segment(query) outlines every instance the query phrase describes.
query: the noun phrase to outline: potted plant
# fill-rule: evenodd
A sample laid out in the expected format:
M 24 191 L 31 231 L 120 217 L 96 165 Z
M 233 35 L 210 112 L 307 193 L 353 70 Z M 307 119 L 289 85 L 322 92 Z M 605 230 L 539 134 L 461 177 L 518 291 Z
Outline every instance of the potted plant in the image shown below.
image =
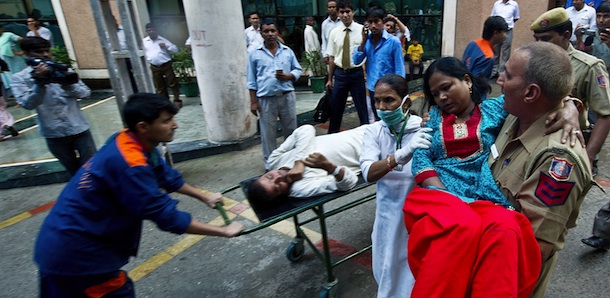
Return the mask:
M 311 82 L 312 91 L 315 93 L 320 93 L 324 91 L 324 86 L 326 81 L 327 69 L 327 65 L 325 64 L 320 51 L 318 50 L 314 50 L 305 52 L 302 61 L 302 66 L 304 70 L 309 71 L 311 75 L 309 78 Z
M 186 48 L 182 48 L 176 53 L 172 54 L 172 66 L 178 80 L 180 87 L 180 91 L 187 97 L 193 97 L 198 95 L 199 93 L 196 77 L 194 66 L 194 62 L 191 51 Z
M 51 50 L 52 56 L 56 62 L 59 62 L 71 67 L 72 63 L 76 62 L 70 58 L 66 48 L 62 46 L 56 45 L 51 48 Z

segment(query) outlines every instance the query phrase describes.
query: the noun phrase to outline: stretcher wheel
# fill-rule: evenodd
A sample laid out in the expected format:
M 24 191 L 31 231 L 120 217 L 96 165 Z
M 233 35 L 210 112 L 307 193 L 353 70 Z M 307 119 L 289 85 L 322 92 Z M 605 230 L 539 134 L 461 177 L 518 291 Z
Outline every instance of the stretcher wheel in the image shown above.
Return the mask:
M 291 262 L 295 262 L 299 261 L 302 256 L 303 256 L 305 248 L 304 246 L 303 239 L 299 238 L 294 238 L 288 247 L 286 251 L 286 256 Z
M 338 285 L 335 281 L 332 285 L 326 285 L 320 293 L 319 298 L 337 298 L 339 297 L 338 290 Z

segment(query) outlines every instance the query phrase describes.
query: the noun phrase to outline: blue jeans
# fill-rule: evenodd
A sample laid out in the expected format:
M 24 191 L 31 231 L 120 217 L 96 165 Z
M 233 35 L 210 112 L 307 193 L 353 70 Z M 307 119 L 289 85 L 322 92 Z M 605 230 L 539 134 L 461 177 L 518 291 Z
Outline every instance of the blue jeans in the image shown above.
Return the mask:
M 57 138 L 46 138 L 47 145 L 51 153 L 52 153 L 73 177 L 79 168 L 91 158 L 96 152 L 96 147 L 90 131 L 88 130 L 75 135 Z
M 358 115 L 360 121 L 360 125 L 369 124 L 365 87 L 364 74 L 362 68 L 355 69 L 346 71 L 337 67 L 334 72 L 333 97 L 331 101 L 330 118 L 328 133 L 334 133 L 339 132 L 348 94 L 348 90 L 351 93 Z

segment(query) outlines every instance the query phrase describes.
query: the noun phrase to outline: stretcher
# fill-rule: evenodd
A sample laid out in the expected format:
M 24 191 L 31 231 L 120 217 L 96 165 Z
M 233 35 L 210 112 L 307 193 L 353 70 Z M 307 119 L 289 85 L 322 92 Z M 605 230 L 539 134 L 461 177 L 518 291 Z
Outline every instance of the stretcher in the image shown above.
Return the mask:
M 374 183 L 365 182 L 360 176 L 357 184 L 351 191 L 339 191 L 329 194 L 304 199 L 289 198 L 281 203 L 272 207 L 261 205 L 249 200 L 251 206 L 260 222 L 255 226 L 243 230 L 239 235 L 246 235 L 268 227 L 281 221 L 292 218 L 294 223 L 296 234 L 286 250 L 286 257 L 292 262 L 299 262 L 305 251 L 304 241 L 311 249 L 324 265 L 327 272 L 327 278 L 319 297 L 323 298 L 336 297 L 338 286 L 338 279 L 334 276 L 333 268 L 371 249 L 371 245 L 334 262 L 331 258 L 326 223 L 327 218 L 375 199 L 375 192 L 362 192 L 363 196 L 346 196 L 360 191 Z M 322 245 L 322 250 L 318 249 L 312 241 L 303 231 L 301 226 L 319 220 Z M 232 187 L 225 189 L 222 194 L 241 188 L 246 198 L 249 185 L 259 177 L 254 177 L 243 181 Z M 230 223 L 222 204 L 218 203 L 217 208 L 227 225 Z M 330 210 L 325 210 L 324 205 L 344 197 L 344 199 L 333 206 Z M 312 210 L 314 214 L 304 219 L 298 218 L 308 210 Z

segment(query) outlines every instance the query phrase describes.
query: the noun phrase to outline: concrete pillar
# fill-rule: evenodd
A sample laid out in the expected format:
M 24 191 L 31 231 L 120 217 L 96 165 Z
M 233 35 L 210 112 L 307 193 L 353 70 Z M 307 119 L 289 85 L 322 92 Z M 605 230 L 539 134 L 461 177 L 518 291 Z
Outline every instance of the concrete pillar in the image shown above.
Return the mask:
M 249 95 L 246 86 L 246 65 L 247 57 L 241 1 L 237 0 L 183 0 L 184 8 L 192 44 L 192 49 L 208 135 L 211 142 L 219 143 L 237 141 L 253 136 L 256 132 L 257 126 L 257 119 L 250 111 Z

